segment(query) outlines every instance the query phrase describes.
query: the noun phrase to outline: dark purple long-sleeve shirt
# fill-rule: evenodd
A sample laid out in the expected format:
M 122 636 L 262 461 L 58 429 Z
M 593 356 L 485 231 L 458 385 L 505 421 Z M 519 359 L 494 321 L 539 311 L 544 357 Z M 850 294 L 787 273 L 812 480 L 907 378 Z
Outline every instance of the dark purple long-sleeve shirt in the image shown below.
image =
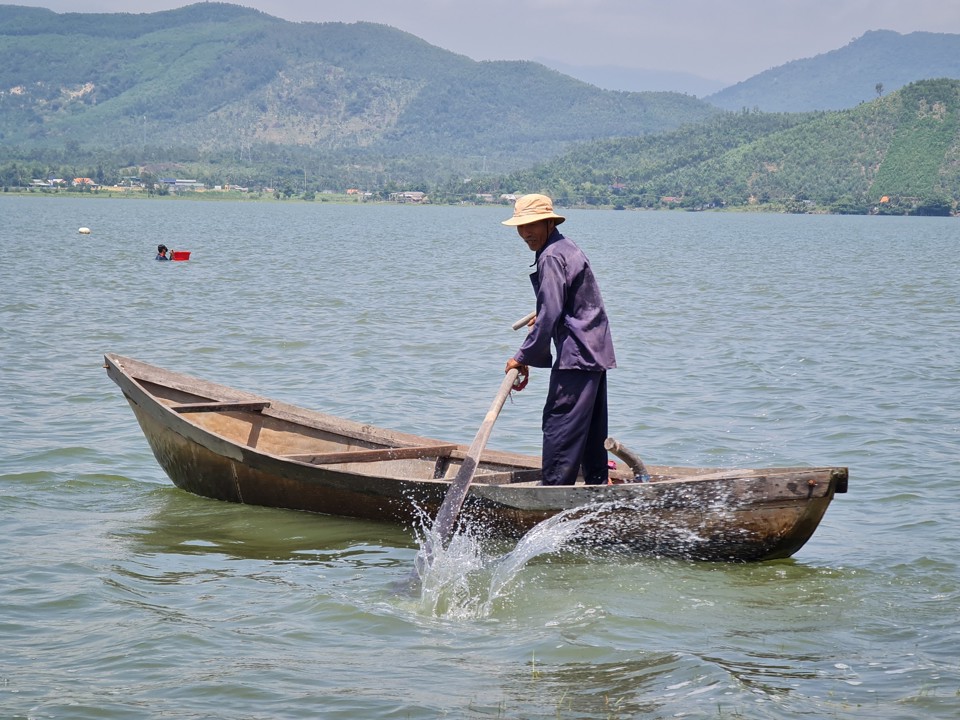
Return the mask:
M 599 287 L 586 256 L 575 243 L 555 229 L 536 256 L 537 271 L 529 275 L 537 297 L 536 321 L 514 358 L 519 363 L 536 367 L 550 367 L 552 363 L 551 340 L 559 353 L 554 368 L 596 371 L 608 370 L 617 366 L 607 317 Z

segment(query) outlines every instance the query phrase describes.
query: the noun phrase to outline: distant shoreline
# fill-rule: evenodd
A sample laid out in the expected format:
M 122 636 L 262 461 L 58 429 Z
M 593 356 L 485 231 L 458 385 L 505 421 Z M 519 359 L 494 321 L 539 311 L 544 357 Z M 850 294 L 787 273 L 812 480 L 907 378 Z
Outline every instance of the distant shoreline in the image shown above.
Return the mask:
M 160 194 L 135 191 L 103 189 L 79 192 L 41 188 L 6 188 L 0 191 L 0 196 L 93 199 L 146 200 L 168 202 L 182 201 L 195 202 L 237 202 L 283 204 L 317 204 L 446 207 L 466 206 L 473 207 L 493 207 L 508 208 L 510 203 L 468 202 L 463 201 L 453 202 L 399 202 L 394 200 L 374 199 L 339 193 L 317 193 L 312 199 L 297 195 L 286 197 L 276 197 L 273 193 L 219 191 L 215 190 Z M 788 214 L 801 215 L 877 215 L 926 217 L 921 213 L 887 212 L 836 212 L 827 207 L 810 205 L 801 213 L 782 203 L 772 203 L 725 207 L 695 208 L 671 207 L 649 208 L 635 208 L 615 205 L 564 204 L 557 202 L 557 207 L 580 210 L 595 210 L 637 212 L 672 212 Z M 958 217 L 960 214 L 955 213 L 944 217 Z
M 362 200 L 353 195 L 339 194 L 317 194 L 314 200 L 308 200 L 298 196 L 287 198 L 276 198 L 271 194 L 259 192 L 207 191 L 191 191 L 187 193 L 175 193 L 161 194 L 125 189 L 102 189 L 78 192 L 67 190 L 59 190 L 44 188 L 8 188 L 0 192 L 0 197 L 7 195 L 39 197 L 58 197 L 92 199 L 142 199 L 162 201 L 180 200 L 217 202 L 226 200 L 256 202 L 312 202 L 360 204 L 367 202 L 387 202 L 381 201 Z

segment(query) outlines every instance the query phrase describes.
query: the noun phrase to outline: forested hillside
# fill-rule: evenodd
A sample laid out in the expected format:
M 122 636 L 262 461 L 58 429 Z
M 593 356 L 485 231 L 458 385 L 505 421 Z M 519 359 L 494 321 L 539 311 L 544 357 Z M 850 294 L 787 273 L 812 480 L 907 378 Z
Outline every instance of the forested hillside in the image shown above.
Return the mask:
M 925 32 L 905 34 L 878 30 L 867 33 L 842 48 L 810 58 L 794 61 L 768 70 L 705 98 L 718 107 L 732 111 L 755 110 L 770 112 L 795 112 L 848 109 L 920 80 L 945 78 L 960 79 L 960 35 Z
M 477 62 L 441 49 L 391 27 L 368 23 L 293 23 L 235 5 L 209 2 L 153 14 L 59 14 L 36 8 L 0 5 L 0 138 L 3 151 L 41 159 L 49 163 L 73 160 L 103 166 L 175 162 L 207 167 L 239 179 L 304 172 L 326 183 L 348 179 L 370 185 L 389 178 L 423 182 L 464 172 L 507 171 L 558 153 L 577 141 L 663 131 L 705 119 L 718 112 L 711 105 L 678 93 L 627 93 L 604 91 L 531 62 Z
M 950 212 L 960 195 L 960 80 L 923 80 L 889 92 L 900 78 L 929 71 L 932 58 L 942 56 L 945 71 L 960 65 L 955 36 L 874 32 L 838 51 L 772 71 L 731 90 L 760 92 L 764 100 L 727 112 L 680 93 L 606 92 L 533 62 L 475 62 L 387 26 L 368 23 L 293 23 L 235 5 L 205 1 L 173 11 L 142 14 L 59 14 L 43 9 L 0 4 L 0 186 L 21 188 L 39 178 L 91 178 L 93 183 L 116 183 L 122 176 L 192 177 L 209 186 L 224 184 L 274 188 L 279 198 L 359 188 L 385 198 L 394 190 L 422 190 L 437 202 L 498 201 L 502 195 L 543 189 L 565 204 L 692 208 L 763 206 L 800 212 L 828 209 L 839 212 Z M 755 109 L 787 97 L 831 105 L 842 83 L 847 92 L 877 75 L 872 98 L 846 110 L 772 114 Z M 894 65 L 903 75 L 876 74 Z
M 846 111 L 799 114 L 732 113 L 723 115 L 702 127 L 684 129 L 655 137 L 600 141 L 579 147 L 561 157 L 503 179 L 502 188 L 527 192 L 541 189 L 568 203 L 617 204 L 626 207 L 684 207 L 693 209 L 772 204 L 798 213 L 826 207 L 838 212 L 903 212 L 945 214 L 960 198 L 960 80 L 935 80 L 915 83 L 887 96 Z

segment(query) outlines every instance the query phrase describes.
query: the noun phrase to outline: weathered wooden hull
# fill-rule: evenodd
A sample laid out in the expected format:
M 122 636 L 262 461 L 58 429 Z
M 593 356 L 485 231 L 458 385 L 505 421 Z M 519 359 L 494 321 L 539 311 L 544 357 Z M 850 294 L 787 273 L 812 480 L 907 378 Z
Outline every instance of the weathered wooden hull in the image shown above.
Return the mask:
M 177 487 L 198 495 L 226 501 L 409 524 L 434 516 L 468 448 L 371 426 L 289 405 L 108 353 L 105 357 L 106 372 L 122 389 L 158 461 Z M 584 523 L 574 542 L 607 546 L 637 553 L 706 560 L 753 561 L 789 557 L 812 536 L 835 493 L 846 491 L 847 468 L 720 469 L 647 466 L 654 482 L 629 484 L 630 473 L 614 472 L 611 486 L 540 487 L 539 457 L 491 451 L 484 453 L 461 515 L 466 522 L 495 536 L 518 537 L 542 521 L 561 513 Z

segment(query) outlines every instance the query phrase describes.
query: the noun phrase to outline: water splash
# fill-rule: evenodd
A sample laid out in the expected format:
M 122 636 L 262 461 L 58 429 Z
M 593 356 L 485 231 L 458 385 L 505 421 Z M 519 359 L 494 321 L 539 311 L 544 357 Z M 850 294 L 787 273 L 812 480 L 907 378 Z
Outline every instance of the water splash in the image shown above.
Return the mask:
M 445 547 L 437 538 L 426 535 L 427 541 L 421 540 L 417 561 L 417 571 L 420 581 L 419 611 L 430 616 L 463 619 L 476 619 L 486 615 L 483 608 L 487 594 L 485 586 L 491 565 L 496 562 L 496 558 L 488 554 L 479 538 L 467 528 L 455 533 Z
M 420 594 L 419 611 L 437 617 L 463 619 L 480 619 L 488 617 L 494 612 L 496 605 L 521 585 L 517 584 L 517 578 L 527 563 L 540 556 L 565 552 L 579 552 L 576 541 L 581 539 L 590 523 L 610 511 L 613 503 L 599 503 L 562 512 L 536 525 L 524 535 L 513 549 L 501 555 L 486 541 L 484 528 L 474 527 L 469 521 L 455 533 L 445 548 L 433 534 L 428 522 L 422 526 L 418 539 L 420 546 L 416 562 L 417 572 L 420 579 Z
M 487 614 L 491 611 L 495 600 L 503 593 L 527 562 L 541 555 L 557 553 L 566 549 L 573 549 L 572 542 L 580 536 L 583 529 L 594 516 L 606 511 L 600 506 L 605 504 L 599 504 L 596 509 L 585 512 L 581 509 L 562 512 L 536 525 L 523 536 L 514 549 L 502 557 L 496 565 L 490 583 L 488 597 L 485 607 Z
M 712 544 L 741 541 L 742 530 L 724 522 L 722 532 L 715 521 L 736 510 L 729 488 L 718 485 L 712 495 L 705 497 L 701 491 L 683 489 L 658 497 L 636 497 L 592 503 L 563 511 L 535 526 L 523 536 L 512 550 L 501 554 L 487 541 L 485 528 L 465 522 L 446 547 L 432 534 L 430 518 L 422 513 L 418 538 L 420 549 L 415 563 L 420 583 L 420 612 L 438 617 L 475 619 L 489 617 L 500 603 L 520 586 L 517 579 L 530 561 L 540 556 L 563 553 L 575 553 L 594 557 L 638 556 L 700 557 L 704 549 Z M 690 513 L 674 515 L 678 509 L 694 507 L 701 524 L 690 525 Z

